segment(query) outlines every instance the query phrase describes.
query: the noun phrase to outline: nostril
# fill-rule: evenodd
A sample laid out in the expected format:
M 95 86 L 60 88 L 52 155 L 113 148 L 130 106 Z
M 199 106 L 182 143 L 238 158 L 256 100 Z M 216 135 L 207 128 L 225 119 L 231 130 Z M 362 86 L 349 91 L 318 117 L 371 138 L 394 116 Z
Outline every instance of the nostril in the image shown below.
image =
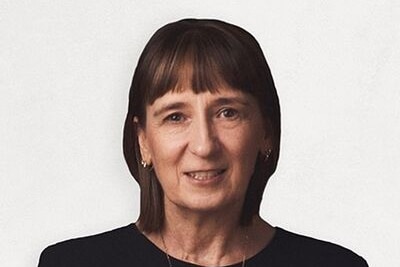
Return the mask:
M 215 154 L 215 152 L 219 150 L 219 145 L 217 141 L 216 140 L 208 139 L 196 139 L 198 140 L 193 140 L 191 144 L 190 143 L 190 148 L 191 152 L 199 156 L 204 156 L 202 157 L 209 156 Z

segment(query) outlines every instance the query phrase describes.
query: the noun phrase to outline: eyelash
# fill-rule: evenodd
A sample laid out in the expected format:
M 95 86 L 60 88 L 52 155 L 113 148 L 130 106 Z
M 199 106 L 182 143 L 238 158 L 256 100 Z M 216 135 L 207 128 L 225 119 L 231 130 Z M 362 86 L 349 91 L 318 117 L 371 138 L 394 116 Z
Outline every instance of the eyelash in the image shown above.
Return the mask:
M 178 123 L 185 119 L 184 118 L 183 114 L 179 113 L 173 113 L 165 117 L 163 121 L 165 122 Z M 180 119 L 176 119 L 177 116 Z
M 224 118 L 230 120 L 234 120 L 238 118 L 239 116 L 240 115 L 238 110 L 231 108 L 224 108 L 220 110 L 219 110 L 217 114 L 217 118 Z M 180 123 L 184 122 L 186 118 L 185 117 L 182 113 L 177 112 L 173 112 L 175 113 L 170 114 L 163 119 L 164 122 L 169 123 Z
M 222 116 L 228 119 L 235 119 L 239 116 L 239 112 L 235 109 L 231 108 L 223 108 L 225 109 L 221 109 L 218 113 L 218 117 L 221 117 Z M 233 116 L 232 114 L 227 116 L 226 112 L 233 113 Z M 225 116 L 224 114 L 225 112 Z

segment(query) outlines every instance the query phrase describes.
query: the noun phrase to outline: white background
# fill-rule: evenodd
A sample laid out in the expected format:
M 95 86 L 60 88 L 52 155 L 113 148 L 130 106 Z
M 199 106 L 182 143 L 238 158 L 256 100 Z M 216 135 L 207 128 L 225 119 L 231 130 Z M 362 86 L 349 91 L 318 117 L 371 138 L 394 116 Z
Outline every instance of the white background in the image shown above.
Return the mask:
M 400 2 L 396 0 L 276 1 L 136 1 L 128 0 L 50 1 L 23 1 L 0 0 L 0 266 L 36 266 L 40 251 L 49 244 L 69 238 L 97 233 L 136 221 L 138 213 L 138 187 L 129 174 L 122 155 L 122 128 L 127 105 L 127 97 L 131 79 L 139 54 L 154 31 L 166 23 L 186 17 L 201 17 L 218 18 L 241 26 L 251 32 L 260 42 L 272 70 L 281 99 L 283 128 L 281 157 L 277 172 L 270 180 L 262 206 L 262 215 L 271 223 L 293 231 L 338 243 L 365 257 L 371 266 L 400 266 L 399 244 L 400 236 L 400 89 Z

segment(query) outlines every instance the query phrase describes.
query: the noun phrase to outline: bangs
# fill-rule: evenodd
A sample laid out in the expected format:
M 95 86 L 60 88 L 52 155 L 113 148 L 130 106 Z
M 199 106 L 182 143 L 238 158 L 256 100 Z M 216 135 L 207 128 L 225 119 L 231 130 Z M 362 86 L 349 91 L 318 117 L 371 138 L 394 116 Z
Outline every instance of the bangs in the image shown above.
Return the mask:
M 245 51 L 240 43 L 227 32 L 223 32 L 219 29 L 209 27 L 204 29 L 192 29 L 185 31 L 178 30 L 175 34 L 166 34 L 164 39 L 158 40 L 158 44 L 155 48 L 153 53 L 149 53 L 147 75 L 145 84 L 148 85 L 143 96 L 146 104 L 152 104 L 158 98 L 170 91 L 181 91 L 190 89 L 197 93 L 206 91 L 217 92 L 219 88 L 228 86 L 234 89 L 246 91 L 251 90 L 250 85 L 251 77 L 248 77 L 247 73 L 254 73 L 251 69 L 251 64 L 246 64 L 246 55 L 241 51 Z M 246 70 L 241 72 L 242 67 Z M 241 67 L 238 62 L 241 62 Z

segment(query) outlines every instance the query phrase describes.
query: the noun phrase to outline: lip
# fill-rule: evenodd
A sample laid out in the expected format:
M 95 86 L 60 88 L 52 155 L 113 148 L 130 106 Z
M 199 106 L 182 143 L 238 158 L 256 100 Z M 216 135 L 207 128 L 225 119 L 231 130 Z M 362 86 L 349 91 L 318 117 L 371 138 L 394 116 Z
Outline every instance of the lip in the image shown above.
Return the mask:
M 208 169 L 198 170 L 188 171 L 184 172 L 184 175 L 188 178 L 190 182 L 197 184 L 205 185 L 210 184 L 216 183 L 222 180 L 224 175 L 226 171 L 227 170 L 223 168 L 219 168 L 217 169 Z

